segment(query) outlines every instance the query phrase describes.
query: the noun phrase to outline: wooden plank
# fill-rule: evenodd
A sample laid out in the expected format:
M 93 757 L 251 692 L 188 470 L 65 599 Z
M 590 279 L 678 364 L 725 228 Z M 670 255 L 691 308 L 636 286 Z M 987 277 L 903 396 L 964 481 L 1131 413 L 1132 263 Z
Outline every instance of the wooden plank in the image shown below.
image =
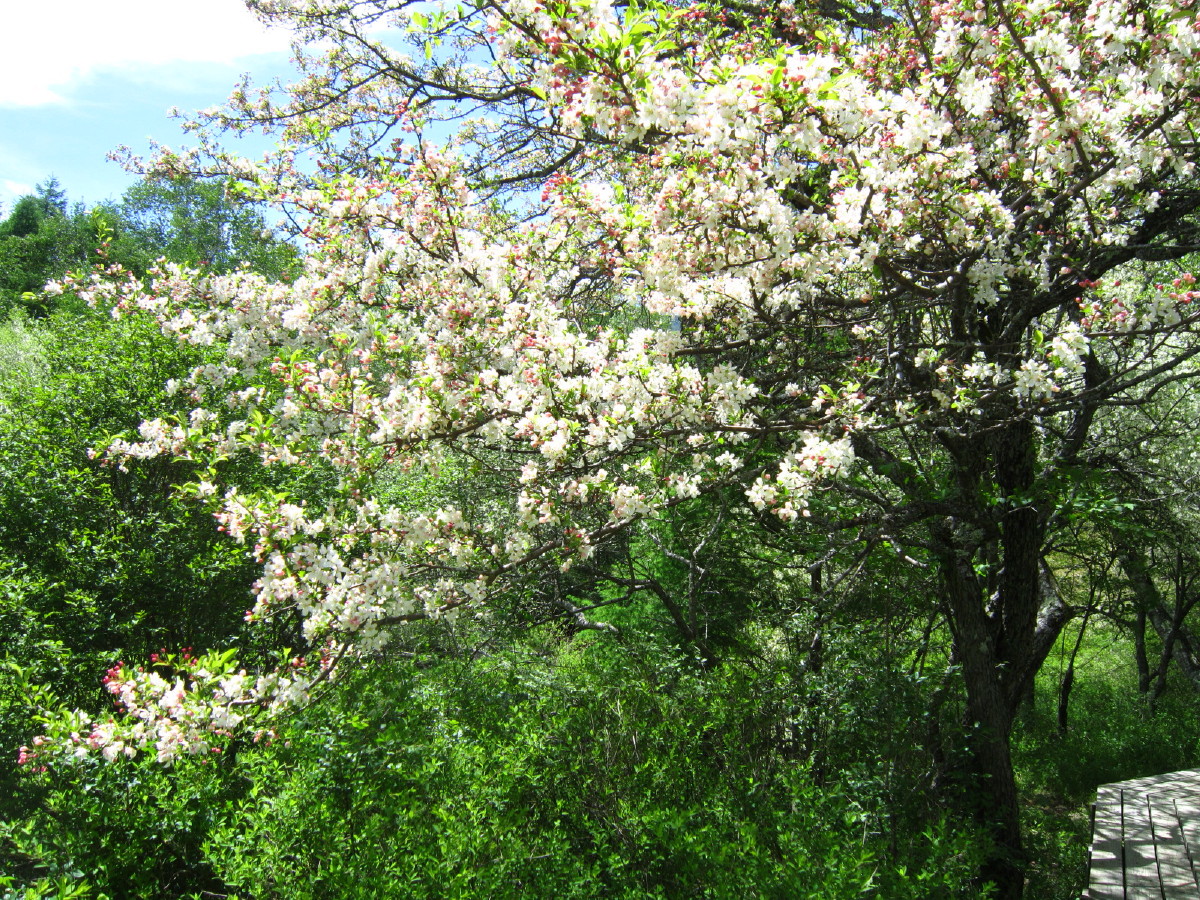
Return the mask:
M 1164 792 L 1147 796 L 1162 898 L 1197 897 L 1197 884 L 1188 854 L 1175 798 L 1169 793 Z M 1190 813 L 1185 800 L 1185 815 Z
M 1125 900 L 1163 900 L 1148 801 L 1144 795 L 1136 792 L 1131 796 L 1124 795 L 1122 823 L 1125 879 Z
M 1112 783 L 1099 787 L 1093 815 L 1093 837 L 1089 863 L 1089 887 L 1085 897 L 1094 900 L 1195 900 L 1200 897 L 1200 768 Z
M 1194 878 L 1200 883 L 1200 795 L 1192 792 L 1175 796 L 1174 801 L 1186 852 L 1191 863 Z
M 1104 787 L 1099 790 L 1094 810 L 1093 835 L 1089 881 L 1087 896 L 1090 900 L 1124 900 L 1124 891 L 1121 795 L 1120 791 Z
M 1186 782 L 1191 784 L 1200 785 L 1200 769 L 1191 769 L 1116 782 L 1104 786 L 1121 791 L 1127 795 L 1139 792 L 1143 793 L 1161 790 L 1164 785 L 1176 785 Z
M 1131 780 L 1121 783 L 1121 789 L 1125 795 L 1138 792 L 1144 792 L 1158 790 L 1165 784 L 1173 783 L 1177 777 L 1183 774 L 1181 771 L 1176 773 L 1165 773 Z

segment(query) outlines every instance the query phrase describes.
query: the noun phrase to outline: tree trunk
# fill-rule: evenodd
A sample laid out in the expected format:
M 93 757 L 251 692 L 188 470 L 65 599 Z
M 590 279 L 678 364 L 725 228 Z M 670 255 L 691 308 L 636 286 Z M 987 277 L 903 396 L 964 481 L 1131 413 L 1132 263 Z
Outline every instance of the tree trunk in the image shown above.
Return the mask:
M 997 428 L 987 437 L 946 444 L 953 458 L 960 502 L 973 513 L 969 519 L 949 518 L 931 529 L 945 586 L 956 655 L 961 663 L 978 796 L 977 816 L 990 829 L 994 848 L 980 875 L 996 886 L 1000 900 L 1017 900 L 1023 895 L 1025 862 L 1016 783 L 1010 750 L 1011 729 L 1019 707 L 1027 697 L 1037 673 L 1070 615 L 1042 561 L 1046 520 L 1035 500 L 1037 453 L 1033 423 L 1017 419 Z M 976 570 L 976 562 L 992 562 L 982 567 L 986 575 Z M 1001 503 L 995 504 L 993 489 L 998 489 Z M 989 470 L 994 481 L 989 485 L 985 475 Z
M 1069 702 L 1074 680 L 1074 666 L 1072 662 L 1068 667 L 1062 679 L 1060 686 L 1057 713 L 1057 730 L 1060 737 L 1067 734 L 1069 722 Z
M 994 842 L 993 852 L 981 872 L 982 880 L 996 884 L 999 900 L 1016 900 L 1023 894 L 1024 860 L 1016 784 L 1009 747 L 1009 739 L 1015 707 L 1003 684 L 995 650 L 995 622 L 988 616 L 983 602 L 982 587 L 971 565 L 971 553 L 943 545 L 941 567 L 946 586 L 956 655 L 961 663 L 967 698 L 967 714 L 971 737 L 970 747 L 977 793 L 976 816 L 990 831 Z
M 1139 551 L 1135 548 L 1126 550 L 1120 554 L 1119 559 L 1134 594 L 1139 611 L 1144 613 L 1165 647 L 1169 648 L 1170 658 L 1195 691 L 1200 692 L 1200 668 L 1193 659 L 1190 651 L 1196 644 L 1194 636 L 1182 621 L 1182 616 L 1172 614 L 1167 608 L 1160 592 L 1150 575 L 1144 559 Z M 1139 660 L 1139 682 L 1141 672 Z M 1142 650 L 1144 654 L 1144 635 Z
M 1060 686 L 1057 723 L 1059 736 L 1065 736 L 1068 729 L 1070 695 L 1073 685 L 1075 674 L 1075 663 L 1080 650 L 1092 610 L 1091 601 L 1083 619 L 1072 650 L 1067 669 L 1062 679 Z
M 1138 608 L 1134 627 L 1135 657 L 1138 674 L 1138 690 L 1144 699 L 1149 693 L 1150 689 L 1150 673 L 1146 645 L 1146 630 L 1147 614 L 1145 608 Z

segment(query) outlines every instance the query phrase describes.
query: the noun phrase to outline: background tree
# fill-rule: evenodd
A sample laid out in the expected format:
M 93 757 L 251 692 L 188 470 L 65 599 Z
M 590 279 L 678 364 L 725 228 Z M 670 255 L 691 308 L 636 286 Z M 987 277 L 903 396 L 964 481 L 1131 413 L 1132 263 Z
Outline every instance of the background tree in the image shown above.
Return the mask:
M 160 256 L 184 265 L 204 267 L 223 274 L 244 265 L 262 274 L 279 277 L 296 265 L 297 255 L 295 248 L 275 235 L 258 208 L 228 194 L 227 186 L 217 182 L 188 179 L 145 179 L 132 186 L 111 210 L 117 219 L 121 245 L 130 257 L 126 264 L 144 271 Z
M 52 177 L 36 187 L 36 193 L 19 199 L 6 219 L 0 223 L 0 316 L 18 308 L 38 316 L 44 313 L 43 301 L 37 299 L 46 283 L 65 274 L 71 268 L 87 267 L 92 263 L 88 253 L 95 248 L 95 239 L 83 209 L 68 213 L 66 196 L 56 178 Z

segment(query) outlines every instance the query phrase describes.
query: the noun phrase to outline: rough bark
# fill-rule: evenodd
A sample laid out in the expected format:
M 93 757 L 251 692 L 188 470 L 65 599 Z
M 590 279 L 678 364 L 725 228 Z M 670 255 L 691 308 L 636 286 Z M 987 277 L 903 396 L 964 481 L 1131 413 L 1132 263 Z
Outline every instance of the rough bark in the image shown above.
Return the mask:
M 1135 657 L 1138 673 L 1138 690 L 1141 695 L 1146 696 L 1150 690 L 1150 673 L 1146 645 L 1146 635 L 1147 613 L 1145 608 L 1138 608 L 1134 626 Z
M 994 883 L 1002 900 L 1014 900 L 1023 894 L 1026 857 L 1022 841 L 1017 790 L 1010 749 L 1011 727 L 1037 673 L 1073 612 L 1062 600 L 1043 560 L 1048 515 L 1035 501 L 1037 444 L 1032 424 L 1014 418 L 985 439 L 948 447 L 953 455 L 959 498 L 968 517 L 948 517 L 930 528 L 944 584 L 946 606 L 967 697 L 966 712 L 979 799 L 978 814 L 991 831 L 995 849 L 981 875 Z M 999 494 L 999 503 L 988 501 L 989 490 Z M 980 481 L 980 473 L 991 473 L 991 484 Z
M 973 554 L 960 544 L 955 548 L 954 535 L 962 530 L 952 526 L 941 529 L 940 567 L 943 575 L 956 654 L 960 661 L 967 698 L 966 712 L 971 733 L 971 753 L 979 795 L 976 813 L 991 831 L 996 849 L 983 868 L 982 878 L 997 885 L 1001 899 L 1010 900 L 1022 896 L 1024 859 L 1016 785 L 1009 746 L 1014 707 L 1010 695 L 1002 681 L 1000 661 L 996 652 L 996 625 L 986 612 L 982 587 L 972 565 Z

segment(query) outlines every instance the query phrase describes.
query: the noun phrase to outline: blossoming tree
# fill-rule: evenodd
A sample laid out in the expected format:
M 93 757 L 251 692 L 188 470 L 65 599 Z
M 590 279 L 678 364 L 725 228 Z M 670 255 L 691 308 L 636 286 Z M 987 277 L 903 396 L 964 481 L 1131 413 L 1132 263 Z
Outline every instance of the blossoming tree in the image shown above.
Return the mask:
M 306 275 L 290 284 L 164 268 L 149 285 L 110 271 L 67 285 L 122 313 L 154 315 L 183 341 L 227 345 L 226 360 L 175 386 L 195 403 L 189 420 L 145 422 L 140 437 L 108 448 L 113 459 L 170 453 L 210 464 L 251 453 L 268 466 L 330 465 L 339 478 L 335 499 L 319 509 L 204 478 L 190 488 L 263 563 L 252 619 L 298 610 L 320 663 L 251 677 L 226 658 L 201 658 L 176 679 L 118 666 L 107 683 L 125 712 L 114 720 L 64 719 L 29 754 L 156 751 L 161 759 L 207 750 L 216 736 L 305 697 L 347 655 L 368 656 L 413 619 L 483 613 L 520 579 L 583 566 L 631 527 L 715 490 L 737 490 L 754 521 L 812 528 L 826 495 L 848 490 L 862 514 L 841 523 L 869 543 L 889 542 L 933 566 L 975 730 L 972 753 L 995 817 L 998 854 L 989 874 L 1008 896 L 1020 893 L 1020 832 L 1008 737 L 1019 702 L 1071 612 L 1054 591 L 1045 554 L 1068 490 L 1062 473 L 1094 464 L 1094 423 L 1109 408 L 1192 373 L 1194 278 L 1149 284 L 1134 263 L 1180 259 L 1196 247 L 1200 16 L 1181 0 L 930 0 L 868 11 L 831 4 L 648 3 L 615 7 L 604 0 L 474 2 L 440 12 L 397 0 L 253 0 L 261 16 L 290 24 L 316 49 L 300 58 L 304 78 L 284 92 L 240 90 L 210 124 L 278 127 L 281 150 L 259 163 L 210 152 L 207 169 L 236 175 L 249 195 L 278 204 L 305 227 Z M 452 456 L 475 459 L 504 488 L 468 508 L 417 508 L 388 500 L 381 482 Z M 166 173 L 199 167 L 202 154 L 162 153 L 153 165 Z M 442 147 L 425 138 L 460 117 L 460 134 Z M 430 51 L 419 63 L 388 44 L 401 29 L 403 48 Z

